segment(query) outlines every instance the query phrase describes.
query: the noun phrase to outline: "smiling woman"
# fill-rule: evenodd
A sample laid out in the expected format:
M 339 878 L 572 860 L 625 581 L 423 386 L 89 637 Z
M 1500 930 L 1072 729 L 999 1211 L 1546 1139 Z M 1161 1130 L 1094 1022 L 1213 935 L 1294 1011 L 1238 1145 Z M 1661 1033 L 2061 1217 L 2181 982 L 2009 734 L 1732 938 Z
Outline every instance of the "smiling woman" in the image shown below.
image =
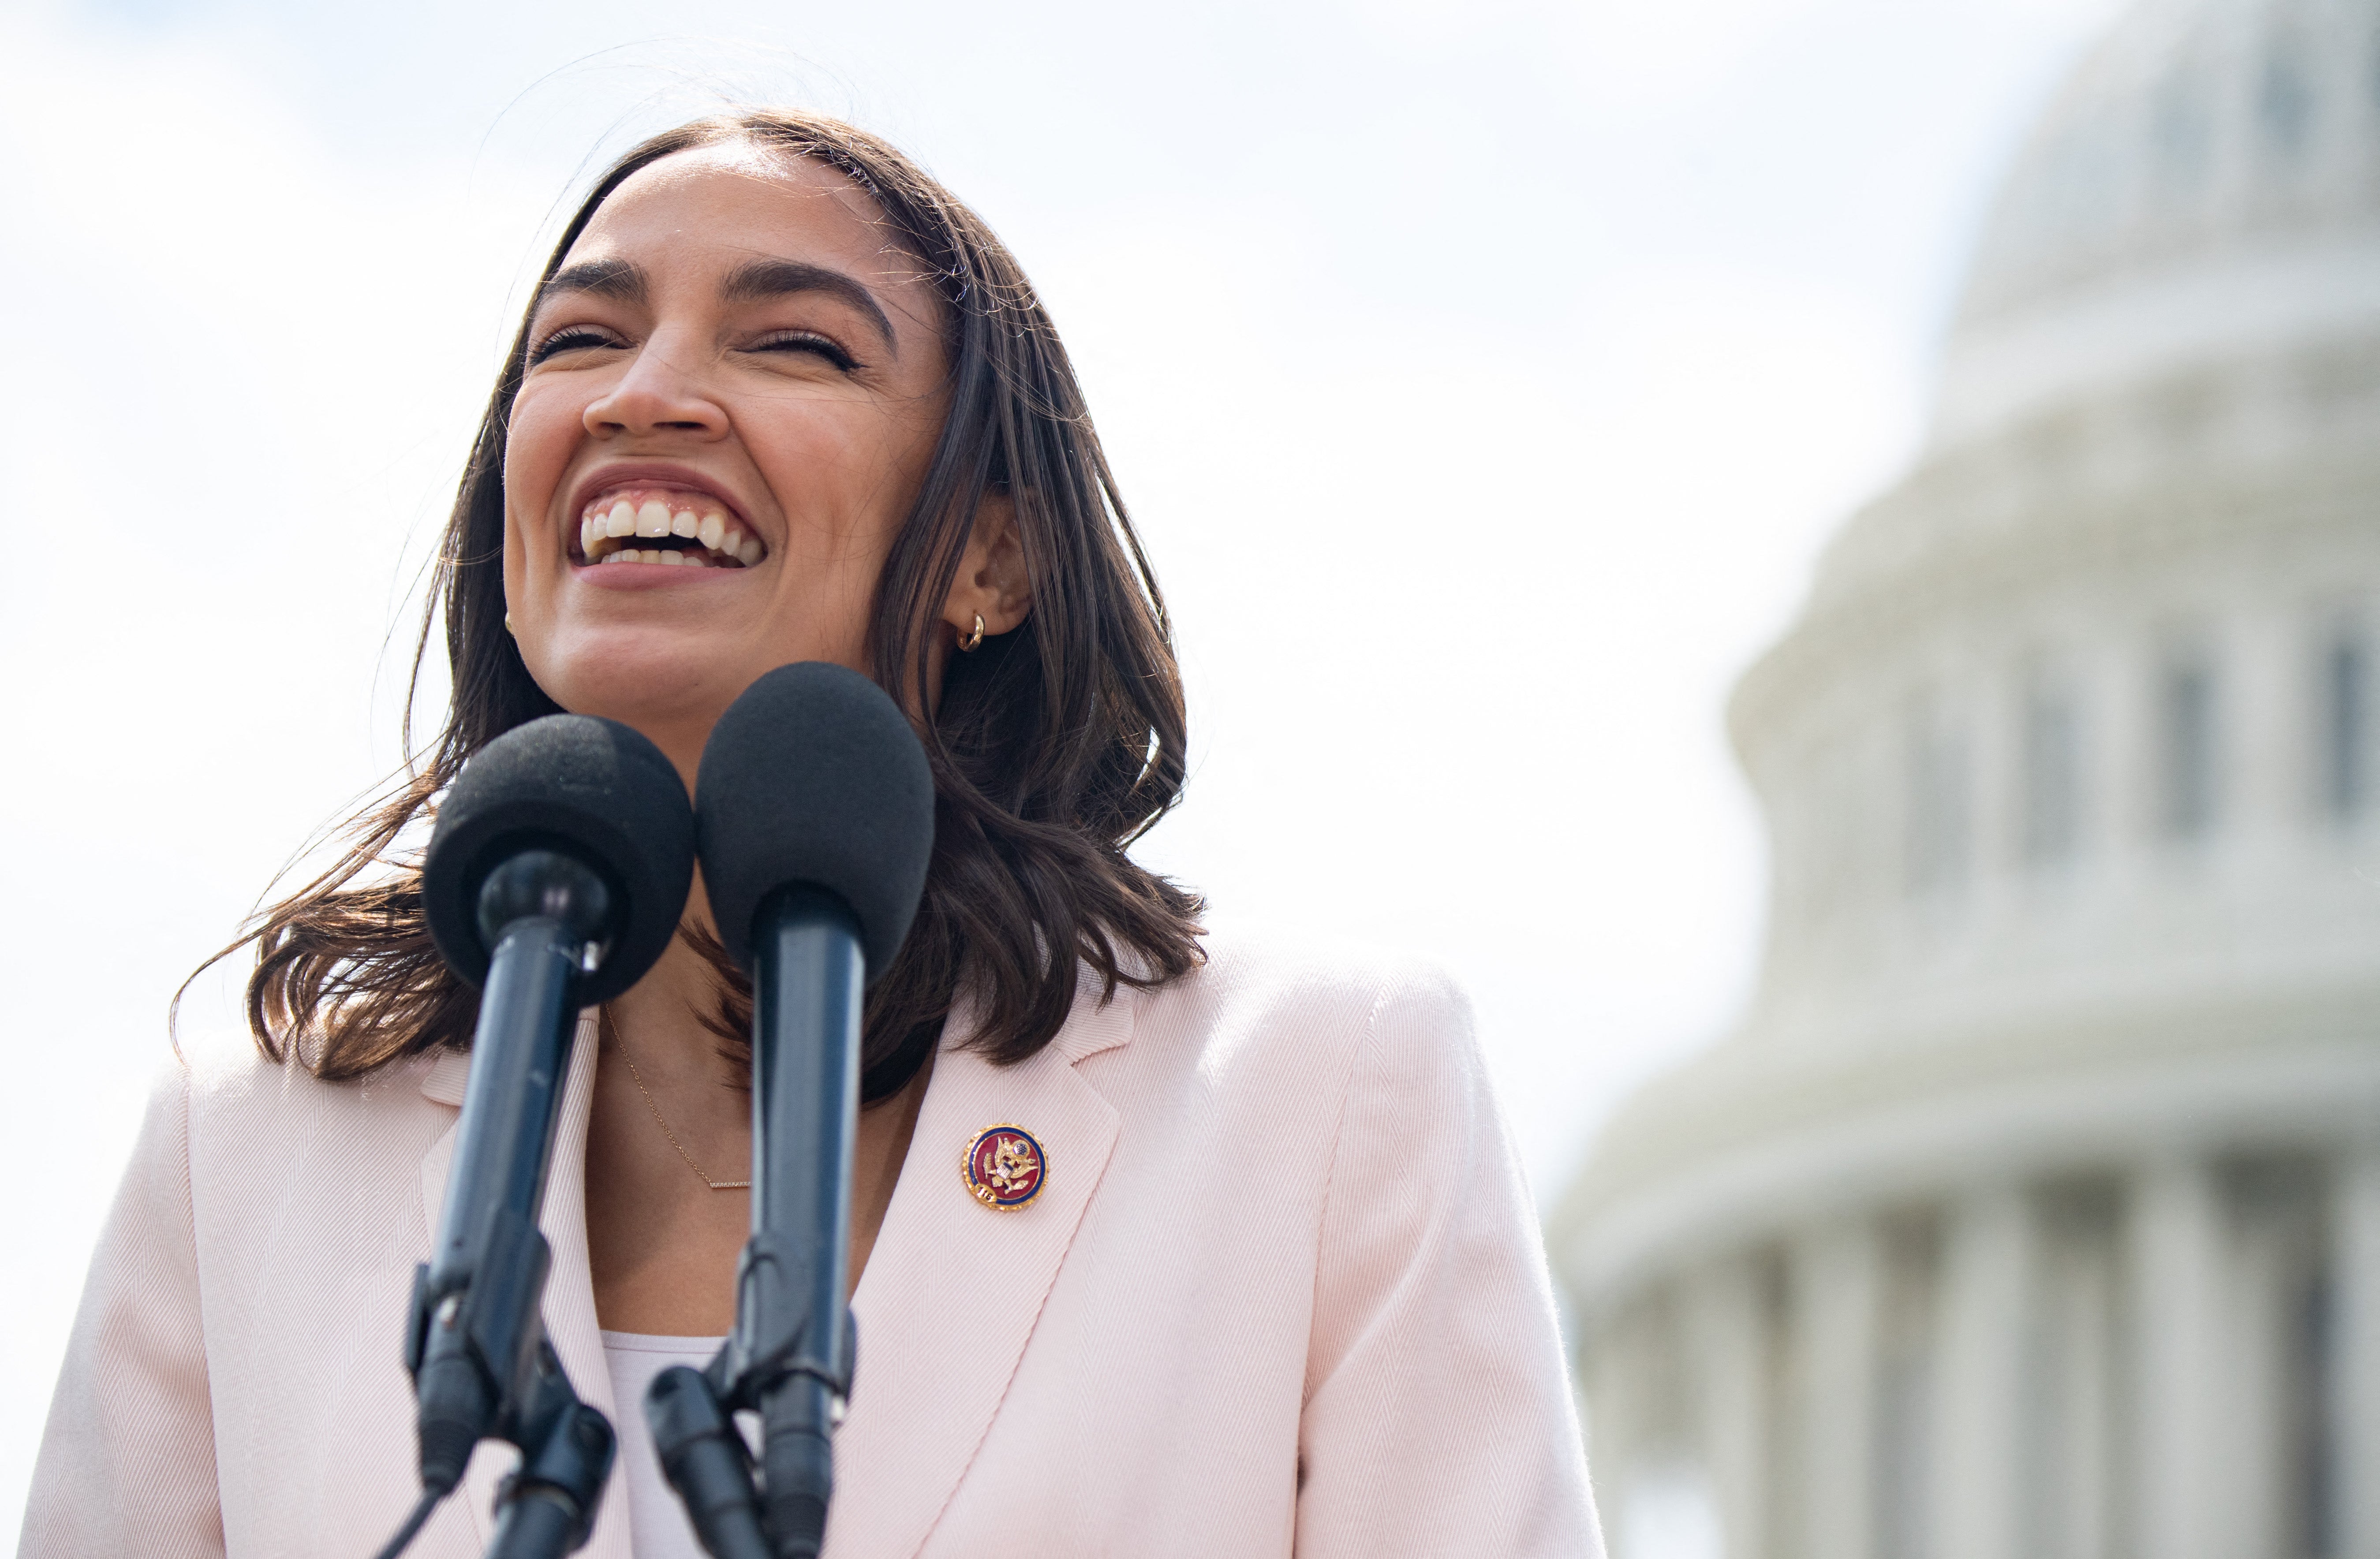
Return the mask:
M 1135 866 L 1122 848 L 1174 803 L 1184 770 L 1184 711 L 1161 606 L 1055 332 L 1021 269 L 981 223 L 891 149 L 844 126 L 808 116 L 763 114 L 690 124 L 632 151 L 592 191 L 559 243 L 491 398 L 443 549 L 438 589 L 456 695 L 431 759 L 390 803 L 357 821 L 354 848 L 334 870 L 261 919 L 249 1006 L 259 1042 L 332 1078 L 360 1076 L 401 1054 L 468 1043 L 473 1007 L 430 947 L 410 874 L 358 884 L 477 749 L 522 721 L 564 708 L 625 720 L 662 744 L 688 779 L 716 715 L 765 670 L 823 659 L 868 671 L 921 712 L 943 816 L 920 922 L 870 1004 L 864 1096 L 894 1093 L 929 1057 L 965 963 L 980 981 L 985 1048 L 1014 1060 L 1046 1044 L 1070 1011 L 1078 954 L 1103 981 L 1166 981 L 1196 962 L 1196 900 Z M 732 1044 L 745 1028 L 732 1006 L 722 1025 Z
M 895 696 L 926 743 L 937 792 L 934 852 L 917 924 L 867 1003 L 849 1254 L 864 1360 L 838 1442 L 832 1559 L 1016 1548 L 1050 1554 L 1593 1553 L 1597 1542 L 1534 1220 L 1455 993 L 1431 970 L 1203 937 L 1196 898 L 1134 864 L 1125 847 L 1176 803 L 1184 773 L 1183 697 L 1164 612 L 1054 330 L 1021 270 L 978 218 L 892 148 L 832 120 L 757 112 L 695 123 L 638 147 L 601 178 L 557 245 L 490 401 L 451 518 L 436 595 L 455 693 L 447 722 L 420 772 L 353 822 L 349 852 L 253 927 L 252 1056 L 195 1060 L 163 1084 L 94 1264 L 36 1476 L 23 1553 L 61 1555 L 319 1553 L 373 1541 L 411 1501 L 410 1412 L 395 1322 L 443 1189 L 475 1003 L 429 943 L 418 863 L 396 849 L 477 750 L 558 709 L 621 720 L 654 742 L 689 783 L 719 716 L 764 672 L 807 659 L 860 670 Z M 641 1388 L 665 1364 L 707 1357 L 731 1320 L 747 1206 L 748 990 L 721 953 L 698 886 L 673 949 L 631 991 L 582 1017 L 543 1220 L 554 1251 L 545 1323 L 564 1364 L 622 1433 L 622 1455 L 589 1553 L 673 1559 L 696 1551 L 642 1430 Z M 478 1553 L 496 1471 L 484 1458 L 414 1552 Z

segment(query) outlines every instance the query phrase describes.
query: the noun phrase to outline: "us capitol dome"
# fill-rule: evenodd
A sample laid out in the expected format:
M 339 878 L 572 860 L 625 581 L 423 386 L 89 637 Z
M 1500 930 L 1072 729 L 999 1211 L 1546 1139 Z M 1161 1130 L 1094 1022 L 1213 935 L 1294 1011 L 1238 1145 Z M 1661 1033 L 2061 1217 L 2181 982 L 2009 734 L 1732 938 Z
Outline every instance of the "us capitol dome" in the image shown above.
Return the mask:
M 1773 853 L 1767 940 L 1757 993 L 1730 1037 L 1644 1090 L 1608 1125 L 1549 1225 L 1558 1275 L 1572 1299 L 1597 1481 L 1617 1559 L 1667 1559 L 1644 1534 L 1743 1559 L 2380 1559 L 2380 0 L 2155 0 L 2130 12 L 2068 80 L 2021 153 L 1990 216 L 1945 349 L 1929 435 L 1905 478 L 1842 526 L 1792 629 L 1742 676 L 1729 710 L 1734 743 L 1765 810 Z M 1637 1519 L 1684 1501 L 1706 1519 Z

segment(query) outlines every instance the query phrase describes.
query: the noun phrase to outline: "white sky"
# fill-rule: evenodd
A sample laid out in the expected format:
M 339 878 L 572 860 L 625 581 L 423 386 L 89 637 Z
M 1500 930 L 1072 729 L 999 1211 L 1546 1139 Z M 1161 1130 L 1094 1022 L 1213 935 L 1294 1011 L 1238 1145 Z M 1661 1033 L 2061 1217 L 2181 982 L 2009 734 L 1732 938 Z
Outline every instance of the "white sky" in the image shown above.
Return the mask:
M 22 736 L 0 804 L 16 821 L 0 908 L 0 1025 L 14 1079 L 0 1106 L 10 1283 L 0 1287 L 0 1519 L 18 1507 L 82 1268 L 164 1043 L 164 1003 L 310 831 L 393 767 L 414 586 L 518 299 L 565 195 L 603 155 L 728 96 L 807 102 L 888 133 L 973 201 L 1017 248 L 1061 322 L 1174 610 L 1191 682 L 1194 770 L 1186 804 L 1141 853 L 1210 893 L 1221 923 L 1277 923 L 1429 953 L 1462 974 L 1541 1200 L 1548 1202 L 1629 1084 L 1723 1029 L 1752 977 L 1763 887 L 1758 829 L 1719 725 L 1730 679 L 1789 617 L 1827 530 L 1904 463 L 1921 425 L 1928 363 L 1995 170 L 2110 0 L 1387 0 L 1205 6 L 712 3 L 702 39 L 653 39 L 650 6 L 436 1 L 402 6 L 15 0 L 0 17 L 0 434 L 28 546 L 0 576 L 0 637 Z M 221 982 L 185 1014 L 194 1033 L 237 1023 Z

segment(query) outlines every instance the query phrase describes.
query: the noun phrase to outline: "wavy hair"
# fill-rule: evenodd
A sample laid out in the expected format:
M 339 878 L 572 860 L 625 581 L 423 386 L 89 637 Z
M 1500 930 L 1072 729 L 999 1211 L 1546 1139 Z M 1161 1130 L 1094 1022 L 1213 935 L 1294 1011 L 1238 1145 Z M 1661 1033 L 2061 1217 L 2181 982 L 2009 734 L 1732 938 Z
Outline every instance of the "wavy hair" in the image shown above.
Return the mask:
M 1018 263 L 981 219 L 901 152 L 875 137 L 822 115 L 765 109 L 706 117 L 643 141 L 604 172 L 569 222 L 539 279 L 549 281 L 601 203 L 638 170 L 678 151 L 738 140 L 831 166 L 874 199 L 892 245 L 922 263 L 943 301 L 950 410 L 921 485 L 879 579 L 868 647 L 873 678 L 907 707 L 925 710 L 933 634 L 980 501 L 997 491 L 1011 499 L 1030 580 L 1032 610 L 1021 627 L 950 660 L 924 736 L 937 788 L 936 839 L 923 901 L 905 947 L 868 997 L 864 1021 L 862 1095 L 870 1102 L 898 1092 L 926 1062 L 964 985 L 976 1029 L 968 1042 L 1001 1064 L 1036 1054 L 1066 1021 L 1086 963 L 1111 997 L 1118 985 L 1159 986 L 1199 963 L 1200 900 L 1130 860 L 1125 848 L 1177 802 L 1184 774 L 1185 707 L 1162 598 L 1109 469 L 1058 333 Z M 510 412 L 524 372 L 529 320 L 525 315 L 490 396 L 448 521 L 415 650 L 416 683 L 441 617 L 454 690 L 445 723 L 424 757 L 335 829 L 343 850 L 330 868 L 255 916 L 218 960 L 253 943 L 257 961 L 245 991 L 249 1027 L 262 1052 L 330 1079 L 356 1078 L 403 1056 L 469 1044 L 478 999 L 442 963 L 426 930 L 418 853 L 398 849 L 473 753 L 513 727 L 558 709 L 529 674 L 504 624 L 502 479 Z M 721 975 L 719 1009 L 705 1020 L 733 1045 L 748 1034 L 749 988 L 710 937 L 686 931 Z

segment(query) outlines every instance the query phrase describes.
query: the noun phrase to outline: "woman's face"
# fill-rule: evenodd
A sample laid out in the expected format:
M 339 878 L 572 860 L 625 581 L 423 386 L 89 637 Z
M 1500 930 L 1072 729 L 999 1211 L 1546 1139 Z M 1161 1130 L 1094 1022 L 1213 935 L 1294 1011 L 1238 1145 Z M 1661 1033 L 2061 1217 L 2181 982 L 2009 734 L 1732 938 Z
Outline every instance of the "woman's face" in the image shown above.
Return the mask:
M 890 247 L 874 202 L 835 171 L 736 143 L 672 155 L 634 174 L 600 208 L 532 309 L 527 372 L 513 410 L 505 465 L 504 590 L 516 640 L 535 680 L 565 709 L 617 719 L 644 731 L 689 771 L 717 715 L 761 673 L 786 662 L 821 659 L 861 670 L 879 573 L 919 487 L 945 414 L 941 304 L 916 260 Z

